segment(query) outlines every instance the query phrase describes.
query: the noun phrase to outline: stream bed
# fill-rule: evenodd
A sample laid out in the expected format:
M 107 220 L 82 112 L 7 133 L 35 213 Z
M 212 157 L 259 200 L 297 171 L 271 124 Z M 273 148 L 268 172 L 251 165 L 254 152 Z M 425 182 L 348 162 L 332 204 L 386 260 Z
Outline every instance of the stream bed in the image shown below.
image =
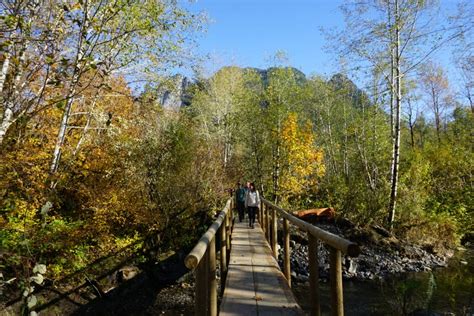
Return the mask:
M 403 273 L 386 277 L 382 279 L 366 280 L 362 281 L 344 280 L 344 302 L 346 315 L 435 315 L 474 315 L 474 249 L 458 251 L 455 256 L 449 260 L 448 267 L 434 269 L 431 271 Z M 309 282 L 293 282 L 293 291 L 298 301 L 304 310 L 309 312 L 310 308 L 309 295 Z M 323 315 L 328 315 L 330 311 L 330 299 L 329 294 L 330 286 L 328 281 L 320 281 L 321 309 Z

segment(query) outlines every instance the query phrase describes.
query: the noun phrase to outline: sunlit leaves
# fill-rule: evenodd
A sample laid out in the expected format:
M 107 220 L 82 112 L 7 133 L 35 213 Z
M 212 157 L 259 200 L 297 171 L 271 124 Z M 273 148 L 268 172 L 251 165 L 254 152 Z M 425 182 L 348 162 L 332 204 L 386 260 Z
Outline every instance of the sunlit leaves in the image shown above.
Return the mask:
M 324 176 L 325 170 L 322 151 L 316 147 L 314 134 L 312 124 L 308 121 L 299 123 L 297 113 L 290 113 L 283 123 L 281 134 L 283 153 L 284 160 L 280 187 L 285 200 L 306 194 L 315 189 L 319 179 Z

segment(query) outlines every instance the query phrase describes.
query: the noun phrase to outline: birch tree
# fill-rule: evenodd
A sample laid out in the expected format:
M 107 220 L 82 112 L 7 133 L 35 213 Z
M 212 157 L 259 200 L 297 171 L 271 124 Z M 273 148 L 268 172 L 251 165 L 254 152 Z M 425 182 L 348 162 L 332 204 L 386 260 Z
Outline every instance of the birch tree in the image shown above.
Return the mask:
M 193 111 L 197 114 L 196 119 L 201 126 L 201 131 L 203 135 L 208 141 L 210 147 L 218 146 L 220 149 L 224 168 L 227 168 L 232 159 L 234 150 L 237 124 L 236 117 L 236 113 L 238 109 L 239 103 L 237 96 L 242 94 L 244 88 L 243 71 L 241 68 L 231 66 L 222 68 L 209 79 L 204 82 L 204 88 L 196 93 L 193 102 Z
M 61 58 L 69 61 L 68 70 L 65 74 L 67 81 L 64 97 L 65 103 L 63 115 L 61 122 L 50 168 L 50 173 L 55 173 L 58 169 L 61 154 L 66 135 L 68 122 L 75 99 L 77 94 L 96 80 L 102 79 L 127 68 L 159 69 L 171 61 L 179 46 L 184 40 L 186 28 L 191 25 L 186 12 L 180 9 L 174 1 L 143 1 L 125 0 L 110 2 L 91 0 L 67 3 L 63 8 L 67 12 L 65 15 L 67 23 L 69 36 L 66 41 L 71 49 Z M 83 83 L 84 74 L 93 72 Z
M 402 94 L 403 79 L 418 68 L 427 58 L 453 38 L 453 34 L 448 34 L 447 27 L 436 19 L 436 7 L 434 3 L 419 0 L 415 1 L 407 0 L 385 0 L 381 1 L 347 1 L 342 7 L 346 22 L 346 32 L 341 33 L 336 36 L 338 43 L 342 43 L 339 53 L 353 63 L 353 71 L 361 71 L 367 75 L 374 71 L 383 74 L 379 83 L 387 88 L 383 91 L 388 94 L 390 114 L 392 147 L 392 157 L 389 171 L 391 187 L 387 221 L 391 228 L 395 219 L 399 174 L 401 127 L 401 114 L 402 104 L 405 100 Z
M 242 159 L 246 162 L 239 167 L 245 170 L 246 179 L 251 179 L 255 178 L 260 188 L 261 195 L 267 192 L 267 186 L 269 182 L 269 176 L 271 172 L 269 160 L 270 153 L 269 144 L 270 134 L 265 125 L 265 109 L 263 106 L 264 84 L 260 75 L 257 71 L 252 69 L 244 72 L 244 83 L 245 89 L 238 94 L 238 106 L 236 116 L 236 134 L 238 143 L 241 144 Z
M 6 39 L 0 44 L 0 53 L 4 53 L 0 76 L 0 97 L 2 101 L 2 111 L 0 129 L 0 145 L 1 145 L 10 126 L 17 120 L 40 106 L 51 78 L 52 70 L 50 63 L 54 56 L 61 38 L 60 29 L 60 23 L 61 15 L 56 14 L 58 5 L 53 2 L 41 1 L 24 1 L 14 0 L 2 2 L 1 9 L 2 18 L 0 22 L 0 26 Z
M 280 180 L 282 168 L 282 125 L 289 112 L 301 108 L 301 96 L 302 88 L 300 83 L 298 83 L 294 69 L 287 67 L 280 67 L 278 68 L 270 68 L 268 71 L 268 85 L 265 90 L 265 97 L 266 107 L 264 113 L 265 117 L 266 127 L 271 133 L 270 141 L 272 150 L 272 155 L 271 159 L 272 163 L 272 186 L 273 198 L 276 204 L 280 198 Z
M 420 74 L 422 87 L 423 91 L 427 97 L 426 101 L 428 108 L 430 108 L 434 116 L 436 132 L 438 143 L 442 141 L 440 135 L 442 127 L 442 121 L 447 109 L 451 104 L 451 99 L 449 83 L 442 67 L 432 62 L 429 62 L 423 66 Z

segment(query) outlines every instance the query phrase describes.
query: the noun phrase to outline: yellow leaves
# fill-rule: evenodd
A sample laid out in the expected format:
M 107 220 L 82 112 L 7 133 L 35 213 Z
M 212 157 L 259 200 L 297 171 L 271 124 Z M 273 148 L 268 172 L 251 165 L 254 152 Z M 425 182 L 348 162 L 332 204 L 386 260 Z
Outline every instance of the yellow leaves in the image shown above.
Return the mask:
M 140 240 L 141 239 L 140 235 L 136 232 L 135 233 L 133 236 L 126 236 L 128 235 L 121 237 L 115 237 L 114 240 L 116 248 L 121 249 L 119 248 L 124 248 Z
M 281 184 L 281 189 L 285 198 L 299 195 L 317 184 L 317 179 L 324 175 L 325 169 L 323 161 L 323 152 L 315 146 L 315 142 L 312 124 L 307 121 L 303 124 L 298 124 L 298 118 L 296 113 L 290 113 L 283 123 L 281 133 L 281 137 L 284 160 L 284 164 L 282 169 Z
M 9 219 L 4 229 L 10 229 L 15 231 L 24 233 L 28 231 L 29 226 L 37 222 L 37 219 L 34 218 L 37 212 L 35 208 L 30 206 L 28 202 L 24 200 L 16 200 L 12 210 L 8 214 Z

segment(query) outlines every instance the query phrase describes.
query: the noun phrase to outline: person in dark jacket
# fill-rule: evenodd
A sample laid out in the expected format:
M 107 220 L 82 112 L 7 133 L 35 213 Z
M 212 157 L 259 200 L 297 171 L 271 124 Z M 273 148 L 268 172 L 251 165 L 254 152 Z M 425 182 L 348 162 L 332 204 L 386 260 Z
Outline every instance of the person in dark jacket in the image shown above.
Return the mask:
M 239 222 L 243 221 L 245 217 L 245 203 L 246 191 L 244 187 L 239 183 L 241 182 L 237 183 L 237 188 L 235 196 L 236 198 L 236 205 L 239 217 Z

